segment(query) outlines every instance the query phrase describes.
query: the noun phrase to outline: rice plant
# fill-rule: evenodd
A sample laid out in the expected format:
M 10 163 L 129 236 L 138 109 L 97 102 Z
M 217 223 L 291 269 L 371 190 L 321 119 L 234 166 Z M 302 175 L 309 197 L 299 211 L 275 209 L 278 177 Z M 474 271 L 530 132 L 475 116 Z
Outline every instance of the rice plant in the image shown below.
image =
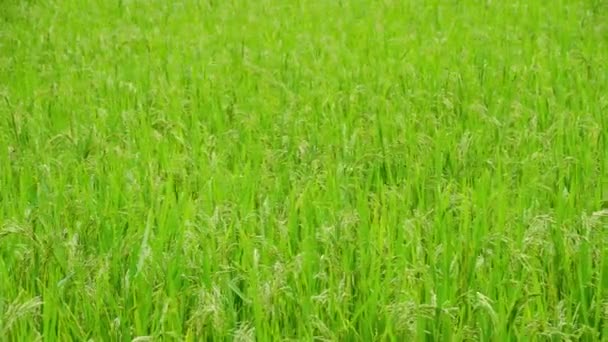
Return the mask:
M 0 339 L 8 341 L 445 341 L 592 341 L 608 339 L 608 2 L 601 0 L 426 1 L 368 0 L 337 1 L 151 0 L 0 0 Z

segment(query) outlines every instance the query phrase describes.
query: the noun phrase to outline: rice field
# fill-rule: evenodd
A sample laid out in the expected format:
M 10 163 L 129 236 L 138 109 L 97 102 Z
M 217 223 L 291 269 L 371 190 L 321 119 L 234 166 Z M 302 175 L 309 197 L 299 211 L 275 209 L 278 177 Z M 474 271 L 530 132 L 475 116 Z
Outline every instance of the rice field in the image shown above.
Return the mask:
M 608 2 L 601 0 L 429 0 L 180 0 L 0 0 L 0 340 L 11 341 L 608 341 Z

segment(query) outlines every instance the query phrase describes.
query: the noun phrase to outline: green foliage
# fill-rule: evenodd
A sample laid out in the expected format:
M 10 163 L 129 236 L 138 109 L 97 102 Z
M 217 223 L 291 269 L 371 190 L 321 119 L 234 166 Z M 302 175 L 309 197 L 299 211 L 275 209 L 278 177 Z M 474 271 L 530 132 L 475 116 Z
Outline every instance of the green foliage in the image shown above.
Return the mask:
M 276 1 L 45 0 L 0 2 L 0 334 L 3 340 L 95 341 L 168 340 L 333 340 L 542 341 L 607 339 L 608 331 L 608 8 L 603 1 L 561 0 L 451 1 Z

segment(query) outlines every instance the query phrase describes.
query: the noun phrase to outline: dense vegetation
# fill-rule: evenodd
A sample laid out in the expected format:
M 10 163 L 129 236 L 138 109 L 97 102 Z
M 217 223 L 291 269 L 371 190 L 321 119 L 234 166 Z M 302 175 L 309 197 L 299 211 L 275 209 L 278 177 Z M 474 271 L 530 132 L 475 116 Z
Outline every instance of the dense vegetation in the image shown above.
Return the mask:
M 402 340 L 595 340 L 608 338 L 608 5 L 603 0 L 426 1 L 162 0 L 0 0 L 0 334 L 3 340 L 111 341 L 150 340 Z

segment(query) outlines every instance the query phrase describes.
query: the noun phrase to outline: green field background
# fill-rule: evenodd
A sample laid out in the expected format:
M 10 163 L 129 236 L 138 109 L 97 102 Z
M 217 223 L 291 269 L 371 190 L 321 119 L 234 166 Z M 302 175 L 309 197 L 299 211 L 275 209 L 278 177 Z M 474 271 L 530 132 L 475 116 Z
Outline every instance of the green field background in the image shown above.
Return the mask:
M 608 340 L 608 2 L 600 0 L 427 1 L 233 0 L 96 0 L 0 0 L 0 341 L 30 341 L 589 341 Z

